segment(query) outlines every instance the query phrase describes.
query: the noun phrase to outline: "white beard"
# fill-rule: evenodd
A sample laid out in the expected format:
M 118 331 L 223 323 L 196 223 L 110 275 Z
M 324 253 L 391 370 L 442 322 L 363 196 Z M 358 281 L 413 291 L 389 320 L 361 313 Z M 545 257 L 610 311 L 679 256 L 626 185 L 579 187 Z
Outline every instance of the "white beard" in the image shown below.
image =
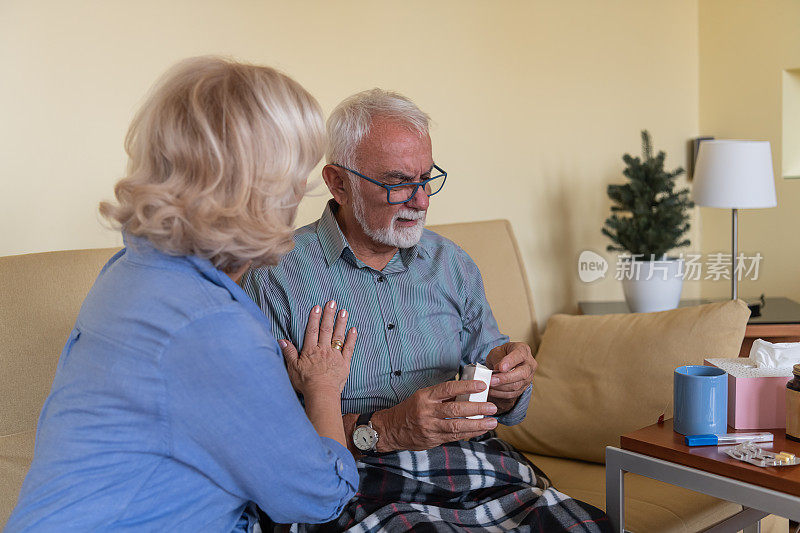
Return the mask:
M 420 211 L 404 208 L 396 213 L 388 227 L 374 229 L 367 226 L 364 202 L 359 190 L 353 197 L 354 216 L 366 235 L 377 242 L 399 248 L 409 248 L 415 246 L 421 238 L 426 220 L 426 211 Z M 416 220 L 416 226 L 402 228 L 395 228 L 395 221 L 400 218 Z

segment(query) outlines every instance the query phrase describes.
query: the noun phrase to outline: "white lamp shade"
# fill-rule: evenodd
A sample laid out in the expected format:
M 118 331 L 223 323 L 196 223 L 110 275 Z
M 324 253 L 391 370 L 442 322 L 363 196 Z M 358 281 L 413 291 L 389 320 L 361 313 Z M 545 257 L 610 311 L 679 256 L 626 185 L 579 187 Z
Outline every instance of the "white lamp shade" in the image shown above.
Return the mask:
M 707 140 L 700 143 L 694 174 L 693 195 L 695 203 L 701 206 L 736 209 L 775 207 L 777 204 L 770 145 L 768 141 L 730 140 Z

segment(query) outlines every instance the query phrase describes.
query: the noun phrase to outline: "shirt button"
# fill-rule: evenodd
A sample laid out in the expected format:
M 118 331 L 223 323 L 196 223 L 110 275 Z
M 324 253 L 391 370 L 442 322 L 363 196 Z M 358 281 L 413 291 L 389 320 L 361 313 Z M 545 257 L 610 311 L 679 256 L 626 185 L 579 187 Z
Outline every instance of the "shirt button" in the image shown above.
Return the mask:
M 385 280 L 385 278 L 381 275 L 382 276 L 378 276 L 377 281 L 380 282 L 384 282 Z
M 400 371 L 402 370 L 397 370 L 393 372 L 395 376 L 400 376 L 402 372 Z
M 387 329 L 391 330 L 394 329 L 395 325 L 391 323 L 390 322 L 387 326 Z

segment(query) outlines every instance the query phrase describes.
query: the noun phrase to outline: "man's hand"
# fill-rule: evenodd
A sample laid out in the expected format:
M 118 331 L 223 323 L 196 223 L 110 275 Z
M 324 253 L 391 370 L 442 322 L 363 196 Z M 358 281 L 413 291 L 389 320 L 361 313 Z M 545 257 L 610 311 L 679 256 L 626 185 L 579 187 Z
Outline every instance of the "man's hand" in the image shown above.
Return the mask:
M 488 400 L 496 405 L 499 413 L 504 413 L 510 410 L 531 382 L 538 363 L 533 357 L 530 348 L 527 344 L 518 342 L 509 342 L 490 350 L 486 360 L 486 366 L 493 370 Z
M 479 436 L 495 428 L 498 422 L 493 418 L 473 419 L 459 418 L 478 414 L 491 415 L 497 413 L 497 407 L 491 402 L 450 401 L 460 394 L 480 392 L 486 388 L 483 382 L 472 380 L 451 381 L 418 390 L 409 398 L 391 408 L 374 413 L 372 420 L 373 425 L 380 436 L 377 447 L 378 452 L 401 450 L 426 450 L 445 443 Z

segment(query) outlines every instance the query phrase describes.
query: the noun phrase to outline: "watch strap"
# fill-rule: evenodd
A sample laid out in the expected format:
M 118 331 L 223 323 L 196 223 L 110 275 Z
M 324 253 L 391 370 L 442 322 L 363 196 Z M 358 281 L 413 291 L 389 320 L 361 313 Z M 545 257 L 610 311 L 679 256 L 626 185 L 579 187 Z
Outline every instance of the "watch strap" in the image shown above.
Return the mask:
M 371 427 L 371 418 L 375 411 L 371 412 L 361 413 L 358 417 L 356 423 L 356 427 L 363 425 Z

